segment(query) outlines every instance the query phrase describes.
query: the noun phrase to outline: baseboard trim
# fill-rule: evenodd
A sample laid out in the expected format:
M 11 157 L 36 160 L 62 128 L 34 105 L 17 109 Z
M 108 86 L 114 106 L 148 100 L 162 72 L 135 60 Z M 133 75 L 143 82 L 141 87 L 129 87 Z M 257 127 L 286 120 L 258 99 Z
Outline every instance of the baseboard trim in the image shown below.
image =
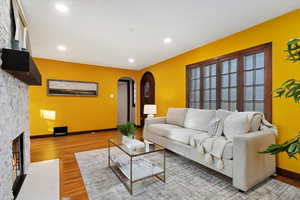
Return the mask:
M 114 131 L 118 129 L 116 128 L 111 128 L 107 129 L 100 129 L 90 130 L 80 131 L 68 132 L 68 135 L 73 135 L 86 134 L 94 132 L 99 132 L 110 131 Z M 56 137 L 52 134 L 45 134 L 41 135 L 38 135 L 30 136 L 30 139 L 44 138 L 51 137 Z
M 54 135 L 52 134 L 40 134 L 42 135 L 38 135 L 30 136 L 30 139 L 45 138 L 50 137 L 54 137 Z
M 298 180 L 299 182 L 300 178 L 300 174 L 287 170 L 280 168 L 277 167 L 276 169 L 276 173 L 279 175 L 292 179 Z

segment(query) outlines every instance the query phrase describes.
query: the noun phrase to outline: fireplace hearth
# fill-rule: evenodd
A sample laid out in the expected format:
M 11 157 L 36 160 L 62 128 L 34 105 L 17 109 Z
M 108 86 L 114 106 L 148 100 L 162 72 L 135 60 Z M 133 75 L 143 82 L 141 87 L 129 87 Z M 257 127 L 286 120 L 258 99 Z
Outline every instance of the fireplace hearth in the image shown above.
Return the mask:
M 12 163 L 13 171 L 12 169 L 13 185 L 13 189 L 12 187 L 14 198 L 16 198 L 20 190 L 26 176 L 24 172 L 24 132 L 17 137 L 17 138 L 13 140 L 12 147 L 13 159 Z

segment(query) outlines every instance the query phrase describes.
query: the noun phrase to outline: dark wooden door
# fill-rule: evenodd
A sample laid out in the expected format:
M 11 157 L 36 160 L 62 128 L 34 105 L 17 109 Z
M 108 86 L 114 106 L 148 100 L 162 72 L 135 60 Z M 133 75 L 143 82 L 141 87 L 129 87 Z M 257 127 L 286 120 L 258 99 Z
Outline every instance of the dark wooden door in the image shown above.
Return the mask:
M 140 107 L 141 114 L 140 112 L 141 120 L 141 124 L 143 127 L 144 123 L 144 120 L 147 116 L 144 114 L 143 113 L 145 104 L 155 104 L 155 81 L 153 76 L 152 73 L 148 72 L 146 72 L 143 76 L 141 82 L 141 103 L 141 109 Z

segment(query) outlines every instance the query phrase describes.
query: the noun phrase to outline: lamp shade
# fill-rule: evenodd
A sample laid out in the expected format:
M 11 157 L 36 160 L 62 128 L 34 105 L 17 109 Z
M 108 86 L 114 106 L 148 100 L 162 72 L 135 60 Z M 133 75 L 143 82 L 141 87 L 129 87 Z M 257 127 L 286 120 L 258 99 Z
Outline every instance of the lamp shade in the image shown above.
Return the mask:
M 152 115 L 157 113 L 157 106 L 153 104 L 146 104 L 148 105 L 144 105 L 144 114 L 147 114 Z

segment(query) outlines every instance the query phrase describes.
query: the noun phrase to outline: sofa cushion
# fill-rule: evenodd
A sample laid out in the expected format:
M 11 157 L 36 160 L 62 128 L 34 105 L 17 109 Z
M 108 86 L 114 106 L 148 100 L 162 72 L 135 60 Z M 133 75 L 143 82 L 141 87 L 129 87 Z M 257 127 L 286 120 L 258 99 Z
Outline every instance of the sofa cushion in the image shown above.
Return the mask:
M 201 134 L 205 132 L 203 132 L 191 129 L 183 128 L 175 125 L 167 124 L 151 124 L 153 125 L 149 125 L 148 130 L 152 132 L 151 133 L 168 138 L 185 144 L 189 144 L 189 140 L 191 135 L 197 134 Z
M 187 111 L 184 123 L 184 127 L 186 128 L 204 131 L 208 132 L 208 125 L 211 120 L 215 117 L 216 113 L 216 111 L 215 110 L 211 110 L 193 109 L 191 108 L 187 110 Z
M 216 112 L 216 117 L 220 119 L 224 120 L 230 115 L 234 113 L 234 112 L 226 110 L 220 109 L 219 108 Z
M 184 126 L 184 122 L 186 114 L 186 108 L 169 108 L 168 111 L 167 115 L 167 119 L 166 120 L 168 124 L 172 124 L 177 125 L 182 127 Z
M 248 114 L 243 112 L 235 112 L 227 117 L 224 121 L 224 135 L 225 135 L 227 139 L 232 140 L 234 136 L 248 133 L 250 129 L 250 122 L 248 116 Z
M 148 130 L 152 133 L 156 135 L 165 136 L 170 130 L 177 129 L 181 129 L 183 128 L 175 125 L 169 124 L 151 124 L 148 126 Z

